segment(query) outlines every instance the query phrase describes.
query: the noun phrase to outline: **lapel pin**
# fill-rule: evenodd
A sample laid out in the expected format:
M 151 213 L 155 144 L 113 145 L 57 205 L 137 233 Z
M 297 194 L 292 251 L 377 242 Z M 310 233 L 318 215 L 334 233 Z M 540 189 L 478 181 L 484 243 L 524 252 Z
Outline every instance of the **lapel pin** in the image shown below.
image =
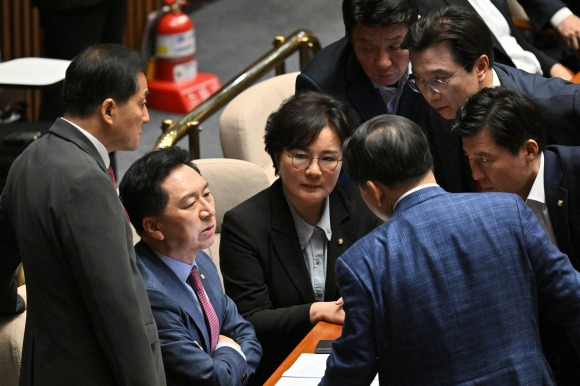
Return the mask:
M 562 207 L 564 205 L 564 201 L 562 200 L 558 200 L 557 206 L 558 205 L 560 207 Z
M 204 274 L 200 274 L 200 278 L 203 280 L 205 280 L 205 275 Z
M 337 243 L 340 247 L 341 244 L 342 246 L 344 242 L 342 238 L 338 238 Z

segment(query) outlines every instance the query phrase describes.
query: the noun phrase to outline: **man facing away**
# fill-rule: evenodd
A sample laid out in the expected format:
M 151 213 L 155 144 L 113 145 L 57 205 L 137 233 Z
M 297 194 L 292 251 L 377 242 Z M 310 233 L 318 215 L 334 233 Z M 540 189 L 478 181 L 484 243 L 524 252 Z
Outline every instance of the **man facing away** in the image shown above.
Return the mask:
M 576 347 L 580 349 L 580 274 L 574 270 L 567 257 L 551 243 L 531 210 L 514 194 L 448 193 L 435 184 L 427 141 L 418 126 L 403 117 L 384 115 L 366 122 L 346 142 L 343 155 L 347 172 L 358 185 L 364 200 L 376 215 L 388 221 L 353 245 L 337 262 L 337 282 L 344 300 L 345 318 L 342 335 L 334 342 L 321 385 L 368 385 L 378 371 L 380 384 L 420 385 L 461 384 L 499 385 L 518 384 L 555 384 L 543 353 L 538 332 L 538 304 L 545 307 L 550 318 L 565 327 Z
M 500 87 L 484 89 L 469 98 L 459 110 L 452 130 L 462 137 L 464 150 L 470 162 L 474 179 L 480 182 L 483 192 L 508 192 L 518 194 L 533 211 L 551 240 L 562 252 L 567 254 L 573 266 L 580 272 L 580 147 L 568 146 L 545 146 L 546 131 L 539 108 L 531 99 L 515 91 Z M 559 385 L 573 385 L 580 383 L 580 360 L 564 332 L 558 332 L 554 325 L 546 321 L 540 324 L 544 350 Z
M 24 308 L 16 294 L 13 275 L 20 261 L 25 269 L 28 300 L 20 379 L 20 385 L 165 385 L 165 379 L 156 327 L 143 283 L 136 264 L 131 229 L 108 171 L 110 151 L 137 149 L 143 124 L 150 120 L 145 102 L 148 92 L 145 74 L 146 63 L 139 53 L 120 45 L 97 45 L 89 48 L 73 60 L 67 69 L 63 87 L 64 117 L 57 119 L 47 134 L 31 144 L 12 165 L 0 203 L 0 312 L 4 314 L 22 312 Z
M 202 251 L 213 243 L 216 223 L 214 201 L 208 184 L 191 161 L 188 151 L 175 147 L 170 147 L 148 153 L 132 165 L 125 174 L 120 185 L 120 195 L 137 233 L 143 238 L 135 247 L 138 267 L 143 277 L 158 329 L 167 380 L 170 385 L 196 384 L 213 385 L 244 385 L 256 370 L 262 355 L 262 350 L 252 325 L 239 314 L 233 301 L 224 294 L 216 267 L 209 256 Z
M 470 191 L 476 188 L 470 176 L 469 168 L 462 153 L 459 139 L 450 133 L 451 124 L 429 107 L 425 100 L 411 90 L 406 84 L 409 74 L 409 52 L 401 46 L 409 28 L 418 20 L 419 11 L 415 0 L 343 0 L 342 7 L 346 36 L 324 48 L 312 59 L 296 79 L 296 92 L 311 90 L 321 91 L 338 96 L 348 101 L 358 113 L 363 122 L 381 114 L 394 114 L 406 117 L 418 124 L 424 131 L 428 138 L 435 165 L 435 175 L 439 184 L 449 191 Z

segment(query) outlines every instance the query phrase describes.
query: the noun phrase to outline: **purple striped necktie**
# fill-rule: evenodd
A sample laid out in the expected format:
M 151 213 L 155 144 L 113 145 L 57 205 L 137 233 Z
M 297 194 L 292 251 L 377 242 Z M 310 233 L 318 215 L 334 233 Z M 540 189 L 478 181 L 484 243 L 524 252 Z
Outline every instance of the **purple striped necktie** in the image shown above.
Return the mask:
M 194 266 L 191 271 L 187 281 L 194 291 L 200 302 L 204 315 L 206 323 L 209 328 L 211 344 L 211 353 L 212 355 L 218 342 L 219 332 L 219 322 L 216 314 L 203 288 L 202 282 L 196 266 Z

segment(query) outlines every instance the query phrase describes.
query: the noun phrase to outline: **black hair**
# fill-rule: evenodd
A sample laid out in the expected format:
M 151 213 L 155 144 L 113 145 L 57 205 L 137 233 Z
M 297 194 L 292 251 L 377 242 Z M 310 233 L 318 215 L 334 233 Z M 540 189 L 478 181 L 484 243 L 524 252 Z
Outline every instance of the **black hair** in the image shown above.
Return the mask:
M 464 102 L 458 111 L 451 131 L 463 137 L 470 137 L 477 134 L 483 130 L 488 130 L 498 146 L 503 147 L 513 154 L 517 154 L 527 140 L 532 139 L 536 141 L 541 152 L 545 148 L 547 135 L 544 122 L 541 118 L 541 110 L 533 100 L 519 92 L 502 87 L 485 88 L 473 95 Z
M 86 49 L 72 60 L 66 71 L 62 92 L 63 105 L 65 114 L 83 118 L 89 116 L 106 98 L 113 98 L 118 104 L 123 105 L 139 90 L 138 73 L 146 73 L 147 63 L 141 54 L 125 46 L 118 44 L 97 44 Z
M 314 142 L 325 127 L 330 127 L 338 135 L 341 145 L 358 125 L 358 117 L 349 104 L 333 96 L 317 91 L 307 91 L 296 94 L 284 101 L 278 110 L 269 116 L 265 130 L 265 149 L 269 154 L 274 164 L 276 176 L 279 171 L 277 163 L 278 157 L 285 148 L 292 148 L 305 147 Z
M 378 181 L 390 189 L 395 189 L 419 181 L 428 171 L 433 169 L 433 160 L 426 137 L 420 127 L 409 119 L 394 115 L 380 115 L 362 124 L 346 142 L 343 147 L 343 166 L 347 174 L 359 185 L 363 185 L 368 181 Z
M 410 27 L 402 43 L 402 47 L 409 50 L 412 59 L 414 54 L 443 43 L 449 44 L 452 56 L 455 61 L 464 66 L 467 72 L 471 72 L 477 59 L 484 54 L 489 58 L 489 67 L 493 64 L 494 57 L 493 48 L 493 38 L 491 32 L 485 23 L 477 13 L 465 7 L 447 6 L 432 12 L 420 19 Z
M 142 221 L 146 217 L 157 217 L 162 215 L 168 203 L 169 195 L 161 186 L 164 180 L 170 175 L 173 170 L 182 165 L 191 167 L 199 173 L 199 170 L 191 160 L 190 152 L 175 146 L 151 151 L 133 163 L 125 173 L 119 186 L 119 195 L 132 224 L 139 235 L 143 235 Z
M 351 37 L 353 28 L 360 25 L 376 28 L 385 27 L 396 24 L 405 24 L 409 26 L 418 20 L 419 10 L 415 0 L 343 0 L 342 7 L 343 19 L 347 36 Z

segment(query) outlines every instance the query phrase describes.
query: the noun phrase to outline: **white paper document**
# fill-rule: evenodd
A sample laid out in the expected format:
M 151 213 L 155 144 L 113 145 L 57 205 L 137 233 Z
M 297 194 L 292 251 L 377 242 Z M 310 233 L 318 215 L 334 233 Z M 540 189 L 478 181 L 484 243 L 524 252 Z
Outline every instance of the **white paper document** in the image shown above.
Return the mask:
M 325 372 L 327 359 L 330 354 L 319 354 L 303 353 L 289 369 L 285 371 L 281 379 L 276 384 L 276 386 L 314 386 L 318 385 Z M 379 386 L 378 377 L 376 377 L 371 384 L 373 386 Z

